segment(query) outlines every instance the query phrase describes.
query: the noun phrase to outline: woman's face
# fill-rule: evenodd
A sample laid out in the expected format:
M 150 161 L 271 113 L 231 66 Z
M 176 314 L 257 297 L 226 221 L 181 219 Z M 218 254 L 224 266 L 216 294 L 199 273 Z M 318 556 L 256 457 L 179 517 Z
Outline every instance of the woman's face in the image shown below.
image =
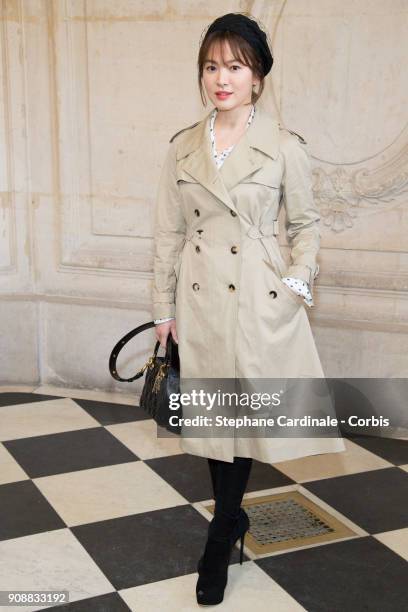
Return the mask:
M 221 46 L 218 42 L 210 48 L 209 56 L 204 63 L 202 81 L 208 97 L 214 105 L 221 110 L 231 110 L 239 106 L 250 103 L 253 89 L 253 83 L 257 84 L 260 80 L 255 78 L 251 69 L 240 62 L 233 57 L 229 44 L 225 41 L 223 50 L 224 52 L 225 63 L 223 63 L 221 51 Z M 229 95 L 222 97 L 216 94 L 221 91 L 228 92 Z

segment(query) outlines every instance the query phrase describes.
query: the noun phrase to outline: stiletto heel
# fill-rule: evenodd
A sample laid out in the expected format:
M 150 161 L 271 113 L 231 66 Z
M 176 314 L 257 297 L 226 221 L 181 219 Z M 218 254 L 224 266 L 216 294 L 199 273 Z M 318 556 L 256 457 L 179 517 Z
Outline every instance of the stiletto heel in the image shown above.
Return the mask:
M 244 542 L 246 531 L 245 531 L 243 535 L 241 537 L 240 554 L 240 563 L 242 566 L 243 560 L 243 552 Z

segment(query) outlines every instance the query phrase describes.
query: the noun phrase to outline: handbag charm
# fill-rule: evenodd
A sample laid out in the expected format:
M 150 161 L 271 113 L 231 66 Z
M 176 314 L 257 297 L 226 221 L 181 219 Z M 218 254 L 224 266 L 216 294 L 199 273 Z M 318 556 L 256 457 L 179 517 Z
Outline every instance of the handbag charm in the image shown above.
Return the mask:
M 156 422 L 160 426 L 172 433 L 180 434 L 181 430 L 179 420 L 182 416 L 182 406 L 170 409 L 170 396 L 173 394 L 180 395 L 180 365 L 177 345 L 170 332 L 167 339 L 165 357 L 158 356 L 160 341 L 156 342 L 153 353 L 141 369 L 133 376 L 127 379 L 119 376 L 116 367 L 116 362 L 120 351 L 127 342 L 136 335 L 154 326 L 154 322 L 152 321 L 136 328 L 124 336 L 114 347 L 109 358 L 109 369 L 112 377 L 121 382 L 132 382 L 145 374 L 145 380 L 140 397 L 139 406 L 149 414 Z M 172 424 L 170 421 L 170 417 L 177 417 Z

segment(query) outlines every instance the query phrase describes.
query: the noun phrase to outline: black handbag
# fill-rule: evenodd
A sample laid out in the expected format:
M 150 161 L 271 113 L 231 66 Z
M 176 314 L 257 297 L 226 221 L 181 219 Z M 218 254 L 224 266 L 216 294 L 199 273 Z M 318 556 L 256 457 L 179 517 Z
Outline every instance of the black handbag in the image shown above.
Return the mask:
M 129 332 L 114 346 L 109 359 L 109 369 L 113 378 L 121 382 L 131 382 L 139 378 L 145 373 L 145 380 L 140 399 L 139 406 L 156 421 L 159 426 L 163 427 L 168 431 L 179 435 L 181 431 L 180 419 L 182 415 L 182 407 L 178 405 L 170 410 L 170 394 L 180 394 L 180 364 L 177 344 L 169 333 L 167 340 L 165 357 L 157 355 L 161 343 L 157 340 L 153 353 L 140 371 L 130 378 L 121 378 L 117 372 L 116 363 L 118 356 L 124 345 L 136 335 L 156 325 L 152 321 L 141 325 Z M 170 423 L 170 417 L 175 417 Z

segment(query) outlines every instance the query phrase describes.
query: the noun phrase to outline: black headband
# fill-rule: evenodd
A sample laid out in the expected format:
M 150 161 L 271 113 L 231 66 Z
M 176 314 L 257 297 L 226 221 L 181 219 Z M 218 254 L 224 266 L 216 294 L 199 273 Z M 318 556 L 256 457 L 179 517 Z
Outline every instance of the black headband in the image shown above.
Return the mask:
M 259 27 L 256 21 L 245 16 L 239 13 L 228 13 L 216 19 L 209 27 L 205 35 L 204 41 L 211 32 L 228 30 L 236 33 L 243 37 L 254 49 L 257 53 L 262 64 L 264 76 L 268 74 L 272 67 L 273 59 L 270 49 L 268 45 L 266 33 Z

